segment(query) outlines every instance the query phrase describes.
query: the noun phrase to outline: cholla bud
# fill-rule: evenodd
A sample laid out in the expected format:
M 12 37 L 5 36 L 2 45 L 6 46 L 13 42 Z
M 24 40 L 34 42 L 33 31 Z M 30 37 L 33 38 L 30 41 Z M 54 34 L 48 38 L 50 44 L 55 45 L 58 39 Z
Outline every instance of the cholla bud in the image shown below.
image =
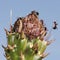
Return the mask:
M 47 33 L 47 28 L 46 28 L 43 20 L 38 18 L 39 13 L 35 11 L 32 11 L 32 12 L 27 15 L 28 16 L 21 18 L 23 17 L 19 17 L 16 22 L 15 22 L 13 26 L 11 24 L 10 27 L 10 31 L 8 31 L 5 29 L 6 34 L 7 36 L 8 42 L 8 46 L 6 48 L 2 46 L 5 50 L 6 54 L 7 60 L 41 60 L 47 56 L 49 54 L 44 54 L 45 51 L 48 45 L 49 45 L 54 41 L 52 40 L 48 41 L 44 40 L 45 37 Z M 9 59 L 8 57 L 9 55 Z

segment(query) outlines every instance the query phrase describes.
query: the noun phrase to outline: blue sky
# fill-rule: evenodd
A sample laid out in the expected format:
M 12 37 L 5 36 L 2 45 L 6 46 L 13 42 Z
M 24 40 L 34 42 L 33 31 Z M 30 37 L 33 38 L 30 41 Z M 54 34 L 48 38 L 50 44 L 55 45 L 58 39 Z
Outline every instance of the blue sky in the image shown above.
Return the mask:
M 56 40 L 55 41 L 55 42 L 50 45 L 47 49 L 47 52 L 50 52 L 50 55 L 44 59 L 47 60 L 55 60 L 60 59 L 60 39 L 59 41 L 60 33 L 60 0 L 0 0 L 0 56 L 0 60 L 6 60 L 4 56 L 4 50 L 1 46 L 3 45 L 6 46 L 7 44 L 7 42 L 4 29 L 5 28 L 9 29 L 10 17 L 10 10 L 12 9 L 13 14 L 12 17 L 12 25 L 16 20 L 19 16 L 25 17 L 23 16 L 25 16 L 33 10 L 35 10 L 39 12 L 40 13 L 39 18 L 44 20 L 45 23 L 48 28 L 49 32 L 52 26 L 52 23 L 55 19 L 57 21 L 58 25 L 58 29 L 51 32 L 51 38 Z

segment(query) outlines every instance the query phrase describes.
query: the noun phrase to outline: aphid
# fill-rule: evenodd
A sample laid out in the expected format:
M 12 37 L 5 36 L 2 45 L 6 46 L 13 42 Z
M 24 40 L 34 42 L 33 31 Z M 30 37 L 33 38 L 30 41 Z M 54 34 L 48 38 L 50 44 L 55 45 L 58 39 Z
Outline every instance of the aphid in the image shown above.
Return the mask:
M 57 25 L 58 25 L 55 20 L 53 23 L 53 29 L 57 29 Z

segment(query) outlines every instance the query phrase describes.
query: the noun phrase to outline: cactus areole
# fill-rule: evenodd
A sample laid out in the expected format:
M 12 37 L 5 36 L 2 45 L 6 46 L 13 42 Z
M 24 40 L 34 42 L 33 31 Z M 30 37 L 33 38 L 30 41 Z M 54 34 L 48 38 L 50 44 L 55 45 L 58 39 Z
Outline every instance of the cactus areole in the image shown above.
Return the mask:
M 5 51 L 5 56 L 7 60 L 41 60 L 47 56 L 49 54 L 44 53 L 47 47 L 51 42 L 52 41 L 45 41 L 44 38 L 45 37 L 47 33 L 47 29 L 45 25 L 44 26 L 44 21 L 43 20 L 38 18 L 39 13 L 35 11 L 32 11 L 32 12 L 27 15 L 28 16 L 23 17 L 19 17 L 15 22 L 12 27 L 12 25 L 11 24 L 9 32 L 7 29 L 5 29 L 8 42 L 8 43 L 7 47 L 3 47 Z

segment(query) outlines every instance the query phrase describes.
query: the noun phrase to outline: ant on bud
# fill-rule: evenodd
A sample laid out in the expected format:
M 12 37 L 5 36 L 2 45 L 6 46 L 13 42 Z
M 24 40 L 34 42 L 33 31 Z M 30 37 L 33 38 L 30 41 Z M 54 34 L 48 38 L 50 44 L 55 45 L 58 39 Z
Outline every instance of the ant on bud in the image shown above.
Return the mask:
M 39 13 L 34 10 L 35 11 L 30 12 L 33 14 L 39 15 Z

